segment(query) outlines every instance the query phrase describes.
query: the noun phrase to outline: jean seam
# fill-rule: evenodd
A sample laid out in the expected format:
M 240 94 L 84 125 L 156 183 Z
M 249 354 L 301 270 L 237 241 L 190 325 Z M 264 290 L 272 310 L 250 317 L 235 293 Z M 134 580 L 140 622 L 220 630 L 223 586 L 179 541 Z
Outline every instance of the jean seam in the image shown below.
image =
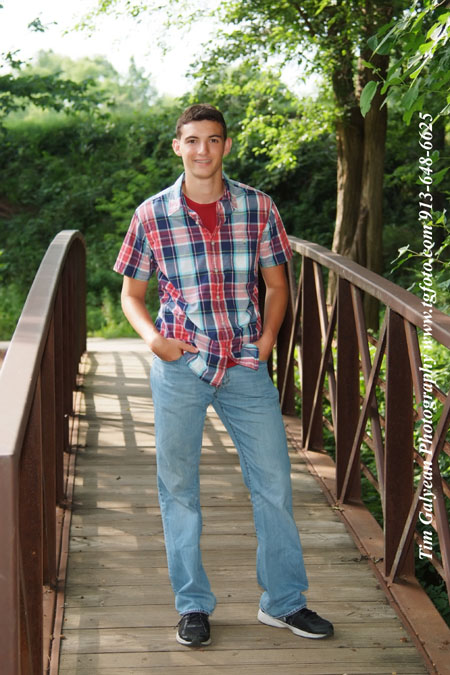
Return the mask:
M 196 608 L 195 609 L 189 610 L 185 612 L 182 613 L 181 616 L 186 616 L 192 614 L 198 613 L 203 614 L 209 617 L 210 613 L 204 610 L 205 609 Z
M 291 616 L 292 616 L 303 609 L 307 606 L 306 602 L 300 606 L 296 609 L 292 611 L 291 611 L 287 614 L 282 614 L 278 616 L 274 616 L 273 618 L 280 619 L 285 619 Z M 262 608 L 261 606 L 261 610 L 265 613 L 268 613 Z
M 175 441 L 164 434 L 158 433 L 163 427 L 164 418 L 166 401 L 164 390 L 164 382 L 166 374 L 170 372 L 174 382 L 181 380 L 186 382 L 188 378 L 196 378 L 189 368 L 184 369 L 183 361 L 179 359 L 174 362 L 165 362 L 158 358 L 155 363 L 156 367 L 151 370 L 151 382 L 154 386 L 154 397 L 158 399 L 155 405 L 155 431 L 157 451 L 157 489 L 162 519 L 169 577 L 175 596 L 175 603 L 180 615 L 197 612 L 208 615 L 213 611 L 216 601 L 211 589 L 205 570 L 203 570 L 207 586 L 193 572 L 191 579 L 198 580 L 192 593 L 183 589 L 184 583 L 177 555 L 177 548 L 178 538 L 171 522 L 173 516 L 176 499 L 173 484 L 168 474 L 170 468 L 167 463 L 172 455 L 168 451 Z M 195 476 L 189 475 L 193 480 L 183 480 L 183 484 L 178 486 L 182 490 L 186 498 L 183 503 L 199 516 L 195 526 L 201 534 L 203 520 L 200 505 L 200 483 L 199 466 L 202 442 L 201 437 L 196 433 L 191 440 L 191 448 L 195 438 L 196 456 Z M 195 405 L 196 415 L 201 411 L 202 419 L 197 428 L 203 428 L 204 424 L 207 406 L 202 404 L 203 397 Z M 195 603 L 199 599 L 205 602 L 205 606 L 199 606 Z M 160 412 L 156 416 L 156 406 Z

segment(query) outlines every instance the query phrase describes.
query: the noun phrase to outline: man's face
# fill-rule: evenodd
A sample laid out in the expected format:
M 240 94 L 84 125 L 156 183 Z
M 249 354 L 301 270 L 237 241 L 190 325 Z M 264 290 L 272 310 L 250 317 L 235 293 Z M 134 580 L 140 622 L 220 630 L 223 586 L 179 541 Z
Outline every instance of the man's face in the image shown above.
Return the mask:
M 198 179 L 209 179 L 222 172 L 222 158 L 229 153 L 231 148 L 231 138 L 224 140 L 222 127 L 219 122 L 207 120 L 189 122 L 181 127 L 181 138 L 173 140 L 173 148 L 175 153 L 182 158 L 186 175 Z

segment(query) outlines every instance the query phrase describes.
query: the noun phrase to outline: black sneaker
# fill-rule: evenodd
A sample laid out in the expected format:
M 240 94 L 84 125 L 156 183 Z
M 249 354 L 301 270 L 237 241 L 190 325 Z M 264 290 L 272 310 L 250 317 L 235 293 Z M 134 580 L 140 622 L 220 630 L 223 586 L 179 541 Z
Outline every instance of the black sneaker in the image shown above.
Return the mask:
M 191 647 L 199 647 L 208 645 L 211 643 L 210 634 L 210 626 L 208 616 L 206 613 L 194 612 L 183 615 L 179 623 L 176 638 L 179 643 Z
M 290 629 L 293 633 L 299 636 L 309 638 L 322 638 L 332 636 L 334 632 L 333 625 L 328 621 L 322 618 L 315 612 L 306 608 L 303 608 L 295 613 L 285 617 L 275 618 L 267 614 L 261 609 L 259 609 L 258 616 L 258 620 L 265 624 L 273 627 L 286 628 Z

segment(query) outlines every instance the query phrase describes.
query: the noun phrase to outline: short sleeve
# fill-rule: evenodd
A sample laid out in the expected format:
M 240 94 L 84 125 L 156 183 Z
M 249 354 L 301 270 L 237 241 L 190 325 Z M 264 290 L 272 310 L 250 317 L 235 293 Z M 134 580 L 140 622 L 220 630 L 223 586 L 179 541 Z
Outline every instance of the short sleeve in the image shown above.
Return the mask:
M 144 227 L 136 211 L 131 221 L 129 228 L 122 245 L 113 269 L 120 274 L 139 280 L 145 281 L 149 280 L 156 267 L 152 253 Z
M 262 267 L 267 267 L 279 265 L 288 261 L 292 256 L 292 251 L 288 240 L 287 235 L 276 205 L 272 202 L 268 220 L 262 234 L 260 249 L 260 263 Z

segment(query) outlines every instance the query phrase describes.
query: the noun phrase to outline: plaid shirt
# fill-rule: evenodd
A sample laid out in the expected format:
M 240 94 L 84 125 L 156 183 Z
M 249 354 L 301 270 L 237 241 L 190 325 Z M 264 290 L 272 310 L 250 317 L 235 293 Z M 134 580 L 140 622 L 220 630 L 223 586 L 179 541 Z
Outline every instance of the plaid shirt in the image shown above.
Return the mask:
M 153 272 L 157 271 L 160 308 L 155 324 L 161 335 L 182 340 L 196 346 L 200 350 L 196 353 L 185 352 L 183 356 L 194 373 L 209 384 L 219 386 L 224 376 L 230 358 L 240 365 L 257 369 L 259 352 L 254 343 L 261 335 L 261 319 L 258 306 L 258 266 L 268 267 L 285 263 L 292 254 L 278 210 L 270 197 L 260 191 L 224 177 L 225 189 L 223 196 L 217 203 L 217 226 L 213 234 L 201 225 L 198 215 L 187 207 L 182 191 L 183 173 L 174 185 L 143 202 L 136 210 L 114 267 L 118 273 L 140 280 L 148 281 Z

